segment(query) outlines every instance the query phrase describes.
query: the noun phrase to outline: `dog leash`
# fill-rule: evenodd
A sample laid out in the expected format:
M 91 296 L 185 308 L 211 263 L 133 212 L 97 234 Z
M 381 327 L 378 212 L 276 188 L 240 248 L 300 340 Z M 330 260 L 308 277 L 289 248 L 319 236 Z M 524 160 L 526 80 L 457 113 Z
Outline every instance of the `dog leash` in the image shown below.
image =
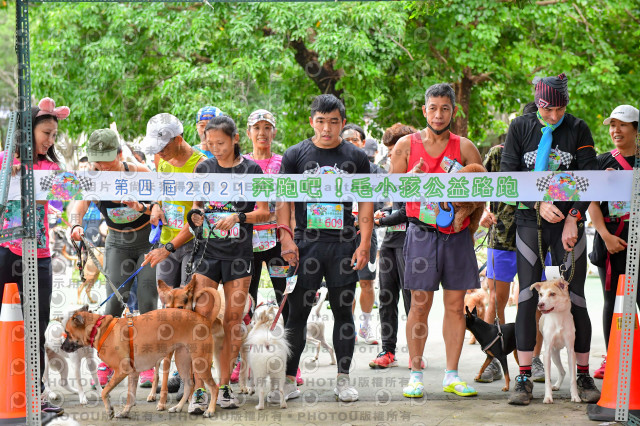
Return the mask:
M 496 227 L 492 223 L 489 233 L 491 234 L 490 243 L 490 247 L 492 248 L 491 255 L 491 259 L 494 276 L 493 280 L 494 284 L 494 299 L 495 313 L 494 324 L 498 327 L 498 332 L 496 336 L 489 344 L 482 348 L 482 351 L 486 353 L 499 339 L 501 343 L 502 350 L 504 353 L 504 339 L 502 331 L 498 314 L 497 287 L 496 279 L 495 274 L 495 260 L 494 256 Z
M 542 227 L 541 222 L 540 207 L 541 205 L 539 201 L 536 205 L 537 225 L 538 246 L 539 254 L 543 272 L 544 272 L 545 268 L 545 258 L 543 254 L 542 245 Z M 575 249 L 571 251 L 572 260 L 571 258 L 572 268 L 568 281 L 565 278 L 565 274 L 567 270 L 566 265 L 569 253 L 565 250 L 562 263 L 559 268 L 560 272 L 561 278 L 569 284 L 573 278 L 575 271 Z M 578 224 L 578 227 L 582 227 L 583 223 L 582 222 Z
M 282 313 L 284 307 L 287 300 L 288 294 L 292 292 L 295 286 L 291 287 L 289 285 L 288 281 L 286 286 L 282 301 L 272 324 L 268 330 L 273 331 Z M 278 230 L 282 229 L 289 233 L 293 241 L 294 237 L 293 232 L 289 226 L 285 225 L 276 225 L 276 234 L 278 234 Z M 291 250 L 286 250 L 281 252 L 281 256 L 284 256 L 286 254 L 294 254 L 295 252 Z M 299 259 L 297 259 L 296 267 L 292 276 L 296 276 L 298 271 L 299 263 Z

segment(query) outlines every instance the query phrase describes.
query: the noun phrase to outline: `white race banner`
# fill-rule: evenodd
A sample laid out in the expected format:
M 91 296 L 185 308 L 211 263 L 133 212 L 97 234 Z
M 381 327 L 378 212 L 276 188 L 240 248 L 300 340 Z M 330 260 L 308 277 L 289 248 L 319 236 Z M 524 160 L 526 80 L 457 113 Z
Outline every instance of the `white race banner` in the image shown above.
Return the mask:
M 540 201 L 614 201 L 627 202 L 631 200 L 633 171 L 580 171 L 497 173 L 408 174 L 357 174 L 287 175 L 159 173 L 152 172 L 46 171 L 34 171 L 36 200 L 82 200 L 199 201 L 312 201 L 342 202 L 357 201 Z M 8 200 L 20 200 L 20 183 L 17 175 L 11 181 Z

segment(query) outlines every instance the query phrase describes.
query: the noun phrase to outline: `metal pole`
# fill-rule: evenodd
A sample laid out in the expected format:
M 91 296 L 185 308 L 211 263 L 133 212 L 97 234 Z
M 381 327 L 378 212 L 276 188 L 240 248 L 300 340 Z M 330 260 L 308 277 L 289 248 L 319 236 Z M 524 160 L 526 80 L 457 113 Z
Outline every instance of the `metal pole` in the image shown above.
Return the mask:
M 22 259 L 25 337 L 26 379 L 27 407 L 27 425 L 41 425 L 40 413 L 41 403 L 40 397 L 39 344 L 38 278 L 37 257 L 36 226 L 36 205 L 34 188 L 31 107 L 31 92 L 30 69 L 28 4 L 28 0 L 16 0 L 16 48 L 18 72 L 19 94 L 19 116 L 18 129 L 20 133 L 21 185 L 22 223 L 25 234 L 22 240 L 23 261 Z

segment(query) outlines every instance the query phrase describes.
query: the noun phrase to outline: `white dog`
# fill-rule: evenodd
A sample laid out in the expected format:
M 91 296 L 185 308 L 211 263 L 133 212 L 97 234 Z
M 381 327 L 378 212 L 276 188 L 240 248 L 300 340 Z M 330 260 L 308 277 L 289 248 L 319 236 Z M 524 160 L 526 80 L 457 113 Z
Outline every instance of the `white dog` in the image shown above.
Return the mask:
M 257 307 L 253 317 L 253 325 L 247 336 L 245 344 L 250 346 L 248 357 L 248 365 L 251 370 L 251 374 L 259 399 L 256 409 L 260 410 L 264 409 L 265 390 L 267 378 L 269 378 L 272 390 L 277 389 L 280 395 L 280 408 L 286 408 L 287 406 L 283 391 L 286 378 L 286 363 L 291 350 L 284 331 L 284 320 L 280 317 L 273 331 L 269 330 L 278 311 L 278 306 L 268 305 Z
M 559 390 L 565 376 L 565 371 L 561 364 L 560 351 L 563 347 L 567 349 L 571 381 L 570 385 L 571 401 L 576 402 L 581 402 L 578 392 L 577 384 L 576 357 L 574 348 L 575 336 L 575 326 L 571 310 L 571 303 L 568 283 L 562 279 L 556 279 L 533 284 L 530 288 L 536 290 L 539 294 L 538 308 L 542 314 L 539 323 L 539 327 L 543 337 L 545 351 L 544 355 L 545 375 L 545 392 L 544 403 L 553 403 L 552 390 Z M 558 379 L 552 388 L 550 374 L 551 358 L 560 373 Z
M 318 360 L 321 347 L 323 347 L 329 351 L 331 358 L 331 365 L 335 365 L 336 361 L 334 349 L 326 342 L 325 335 L 325 325 L 322 317 L 320 313 L 328 291 L 326 287 L 322 287 L 318 291 L 319 297 L 318 301 L 315 307 L 314 307 L 307 323 L 307 331 L 306 336 L 307 342 L 317 346 L 316 356 L 314 357 L 314 361 Z
M 64 329 L 62 323 L 58 320 L 53 319 L 49 324 L 45 333 L 45 347 L 46 353 L 43 380 L 45 387 L 44 395 L 48 395 L 48 399 L 57 399 L 56 393 L 51 390 L 49 378 L 49 368 L 59 373 L 61 377 L 59 385 L 67 391 L 78 394 L 80 404 L 86 405 L 88 401 L 83 388 L 81 374 L 82 359 L 86 359 L 87 365 L 95 384 L 97 391 L 97 395 L 101 395 L 102 389 L 97 374 L 97 364 L 95 356 L 95 349 L 89 346 L 83 347 L 74 352 L 68 353 L 62 350 L 61 346 L 65 339 Z M 68 367 L 67 359 L 72 365 L 75 377 L 73 383 L 75 388 L 69 385 L 68 374 Z

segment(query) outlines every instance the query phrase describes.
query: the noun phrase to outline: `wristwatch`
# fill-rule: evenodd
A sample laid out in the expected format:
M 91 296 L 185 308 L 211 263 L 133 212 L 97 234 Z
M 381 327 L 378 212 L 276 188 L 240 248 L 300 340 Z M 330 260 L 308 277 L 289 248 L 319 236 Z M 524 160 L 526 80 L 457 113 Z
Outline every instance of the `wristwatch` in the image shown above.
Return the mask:
M 237 213 L 239 221 L 240 224 L 244 224 L 246 221 L 246 214 L 242 212 L 238 213 Z
M 579 221 L 583 219 L 582 215 L 578 209 L 577 208 L 573 208 L 569 211 L 569 215 L 574 217 Z
M 147 211 L 148 207 L 146 204 L 142 203 L 140 203 L 143 207 L 143 209 L 138 212 L 143 213 L 145 213 Z
M 169 242 L 164 245 L 164 248 L 171 253 L 175 253 L 176 251 L 176 249 L 173 243 Z

